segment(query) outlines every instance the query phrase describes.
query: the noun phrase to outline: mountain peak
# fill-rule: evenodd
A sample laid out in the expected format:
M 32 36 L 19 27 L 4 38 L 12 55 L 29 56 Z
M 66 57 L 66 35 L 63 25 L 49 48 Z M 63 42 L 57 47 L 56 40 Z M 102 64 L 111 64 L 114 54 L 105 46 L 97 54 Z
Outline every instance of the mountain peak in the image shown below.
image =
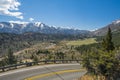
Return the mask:
M 106 34 L 108 30 L 109 26 L 111 28 L 112 32 L 120 31 L 120 20 L 115 20 L 117 21 L 114 21 L 110 24 L 109 24 L 106 26 L 95 31 L 94 30 L 94 34 L 98 36 L 102 36 Z
M 43 23 L 40 22 L 35 22 L 34 24 L 38 27 Z
M 120 19 L 118 20 L 113 21 L 113 24 L 117 24 L 120 23 Z

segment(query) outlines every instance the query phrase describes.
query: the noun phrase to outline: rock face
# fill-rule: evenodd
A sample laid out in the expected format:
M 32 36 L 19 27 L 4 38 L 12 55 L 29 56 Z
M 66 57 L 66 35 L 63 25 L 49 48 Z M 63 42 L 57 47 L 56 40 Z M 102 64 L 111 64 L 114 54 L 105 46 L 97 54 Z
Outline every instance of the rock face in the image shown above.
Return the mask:
M 117 21 L 114 21 L 110 24 L 104 27 L 93 32 L 95 34 L 93 35 L 101 36 L 105 35 L 109 27 L 111 28 L 112 32 L 119 31 L 120 31 L 120 20 L 115 20 Z
M 20 34 L 28 32 L 44 33 L 47 34 L 57 34 L 55 33 L 60 34 L 87 34 L 91 32 L 86 30 L 81 30 L 73 29 L 63 28 L 51 26 L 49 26 L 43 23 L 39 22 L 30 23 L 26 22 L 27 23 L 21 23 L 7 22 L 0 22 L 0 32 L 2 33 L 6 32 L 4 33 L 11 33 Z

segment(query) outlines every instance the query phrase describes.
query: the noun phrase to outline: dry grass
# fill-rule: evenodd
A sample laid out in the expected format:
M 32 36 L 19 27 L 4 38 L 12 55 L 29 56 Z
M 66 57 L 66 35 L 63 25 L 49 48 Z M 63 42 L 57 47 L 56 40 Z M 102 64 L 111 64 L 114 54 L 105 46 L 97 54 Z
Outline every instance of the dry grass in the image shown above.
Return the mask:
M 85 75 L 79 79 L 77 80 L 94 80 L 93 76 Z
M 97 43 L 95 39 L 96 38 L 87 38 L 89 39 L 80 40 L 68 41 L 67 40 L 67 45 L 72 45 L 76 46 L 81 45 L 86 45 L 90 44 Z
M 105 80 L 105 77 L 101 76 L 102 77 L 98 76 L 98 77 L 91 75 L 85 75 L 78 79 L 79 80 Z

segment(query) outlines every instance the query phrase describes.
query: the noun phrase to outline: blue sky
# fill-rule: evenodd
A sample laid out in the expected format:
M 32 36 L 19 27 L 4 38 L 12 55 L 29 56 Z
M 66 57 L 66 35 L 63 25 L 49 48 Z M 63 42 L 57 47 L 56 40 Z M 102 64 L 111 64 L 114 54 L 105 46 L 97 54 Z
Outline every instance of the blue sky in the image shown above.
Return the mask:
M 39 21 L 49 25 L 53 25 L 59 27 L 64 27 L 77 28 L 81 29 L 92 30 L 97 29 L 103 27 L 108 24 L 115 20 L 116 20 L 120 19 L 120 0 L 16 0 L 11 0 L 11 2 L 10 2 L 7 0 L 0 0 L 0 21 L 25 21 L 34 22 Z M 6 3 L 5 5 L 5 1 L 7 1 Z

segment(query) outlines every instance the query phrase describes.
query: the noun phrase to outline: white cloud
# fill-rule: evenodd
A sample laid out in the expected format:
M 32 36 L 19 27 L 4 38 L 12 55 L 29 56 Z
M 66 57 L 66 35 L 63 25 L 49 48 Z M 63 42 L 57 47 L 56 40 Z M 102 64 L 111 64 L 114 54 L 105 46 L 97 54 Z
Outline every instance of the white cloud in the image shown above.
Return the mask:
M 29 18 L 29 21 L 34 21 L 34 19 L 33 18 Z
M 23 24 L 26 24 L 30 22 L 17 21 L 8 21 L 11 23 Z
M 18 7 L 21 5 L 20 2 L 19 2 L 16 0 L 0 0 L 0 15 L 4 15 L 11 16 L 21 19 L 23 19 L 22 12 L 17 11 L 20 9 Z

